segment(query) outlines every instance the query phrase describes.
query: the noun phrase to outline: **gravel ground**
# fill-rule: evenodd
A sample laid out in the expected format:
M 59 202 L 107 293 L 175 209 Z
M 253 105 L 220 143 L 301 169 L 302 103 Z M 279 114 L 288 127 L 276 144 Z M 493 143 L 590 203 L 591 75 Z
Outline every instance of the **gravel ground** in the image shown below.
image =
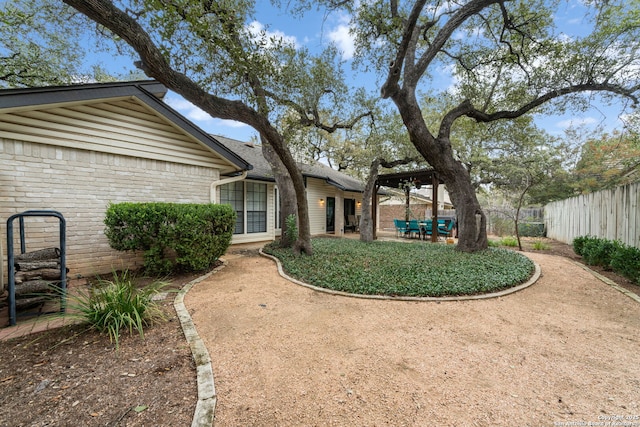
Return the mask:
M 539 426 L 590 425 L 640 425 L 640 365 L 637 360 L 640 341 L 640 305 L 565 258 L 537 253 L 526 254 L 542 266 L 542 276 L 536 284 L 518 293 L 496 299 L 458 302 L 416 302 L 374 301 L 328 295 L 298 286 L 278 277 L 273 261 L 258 256 L 253 249 L 227 254 L 228 266 L 191 290 L 184 301 L 211 355 L 217 393 L 216 426 Z

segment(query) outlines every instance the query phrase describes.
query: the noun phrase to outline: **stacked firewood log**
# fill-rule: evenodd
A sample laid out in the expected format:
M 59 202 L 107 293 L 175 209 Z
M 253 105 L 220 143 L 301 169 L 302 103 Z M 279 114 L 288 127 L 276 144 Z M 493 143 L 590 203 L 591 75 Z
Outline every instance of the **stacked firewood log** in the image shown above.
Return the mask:
M 14 262 L 15 270 L 15 294 L 16 308 L 23 308 L 43 303 L 58 295 L 50 295 L 55 292 L 54 286 L 59 284 L 61 279 L 60 250 L 57 248 L 48 248 L 40 250 L 26 253 L 15 256 Z

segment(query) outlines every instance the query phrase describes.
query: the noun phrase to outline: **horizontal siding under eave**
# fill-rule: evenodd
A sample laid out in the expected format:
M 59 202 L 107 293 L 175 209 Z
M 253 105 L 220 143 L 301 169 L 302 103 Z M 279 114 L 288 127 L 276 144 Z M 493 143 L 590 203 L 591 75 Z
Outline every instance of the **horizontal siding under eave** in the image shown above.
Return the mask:
M 153 128 L 141 126 L 136 129 L 119 125 L 103 124 L 66 118 L 64 123 L 60 123 L 60 116 L 42 112 L 27 112 L 19 116 L 7 115 L 3 117 L 5 122 L 9 122 L 19 125 L 34 126 L 40 126 L 44 123 L 50 123 L 50 127 L 41 129 L 41 133 L 54 131 L 72 135 L 85 135 L 96 138 L 107 138 L 115 142 L 124 141 L 133 141 L 150 149 L 170 149 L 178 147 L 185 153 L 206 156 L 210 153 L 189 141 L 184 141 L 183 135 L 162 133 Z
M 338 191 L 336 187 L 326 184 L 324 181 L 313 178 L 307 178 L 307 201 L 309 208 L 310 231 L 311 235 L 326 234 L 326 213 L 327 197 L 333 197 L 338 198 Z M 320 203 L 321 198 L 324 202 Z
M 203 166 L 219 167 L 224 174 L 234 169 L 227 161 L 200 142 L 170 124 L 151 110 L 141 111 L 144 107 L 132 101 L 117 101 L 115 105 L 107 103 L 99 103 L 86 106 L 75 106 L 71 108 L 55 108 L 0 114 L 0 136 L 5 138 L 117 154 Z
M 75 109 L 66 109 L 60 108 L 43 111 L 32 112 L 32 114 L 50 114 L 59 116 L 65 119 L 66 124 L 82 127 L 87 123 L 94 121 L 96 117 L 103 117 L 100 121 L 93 126 L 99 127 L 100 125 L 109 130 L 120 127 L 136 131 L 144 132 L 148 134 L 162 136 L 171 135 L 175 138 L 182 138 L 176 130 L 170 126 L 163 123 L 156 122 L 150 114 L 145 114 L 140 117 L 130 111 L 127 116 L 124 107 L 120 117 L 124 116 L 122 120 L 113 119 L 113 113 L 96 108 L 85 107 L 82 112 Z M 149 123 L 154 123 L 153 127 L 149 127 Z M 103 104 L 104 108 L 109 104 Z M 108 113 L 108 117 L 102 116 Z M 48 117 L 44 119 L 50 120 Z

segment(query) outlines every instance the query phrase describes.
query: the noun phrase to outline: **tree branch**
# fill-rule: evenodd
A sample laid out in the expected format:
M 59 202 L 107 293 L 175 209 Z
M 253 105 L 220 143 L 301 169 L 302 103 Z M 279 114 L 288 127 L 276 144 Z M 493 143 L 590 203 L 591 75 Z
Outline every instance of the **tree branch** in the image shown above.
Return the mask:
M 401 41 L 395 59 L 390 64 L 388 77 L 387 78 L 381 89 L 381 97 L 385 99 L 390 97 L 399 90 L 399 82 L 401 71 L 405 58 L 410 47 L 410 43 L 413 38 L 413 34 L 426 0 L 417 0 L 406 22 Z
M 455 12 L 435 36 L 433 41 L 427 50 L 423 54 L 416 64 L 411 80 L 404 84 L 414 87 L 438 53 L 442 50 L 444 46 L 450 39 L 453 33 L 468 19 L 490 5 L 510 0 L 474 0 L 462 6 L 456 13 Z
M 606 83 L 583 83 L 569 86 L 549 92 L 540 96 L 525 104 L 516 110 L 503 110 L 492 113 L 487 113 L 475 108 L 469 100 L 464 101 L 446 114 L 442 121 L 439 133 L 439 137 L 445 136 L 449 134 L 451 126 L 456 119 L 462 116 L 466 116 L 474 119 L 478 122 L 490 122 L 502 119 L 512 119 L 520 117 L 547 102 L 566 95 L 583 92 L 607 92 L 619 95 L 630 99 L 634 105 L 638 104 L 639 100 L 635 92 L 639 90 L 640 86 L 636 86 L 629 88 L 625 88 L 618 85 Z
M 333 133 L 340 129 L 351 129 L 363 118 L 368 116 L 373 119 L 373 111 L 368 111 L 360 114 L 351 119 L 349 122 L 343 123 L 326 124 L 322 122 L 319 111 L 315 106 L 309 111 L 299 104 L 289 99 L 284 98 L 266 89 L 263 89 L 265 95 L 273 99 L 278 103 L 292 109 L 298 113 L 300 117 L 299 122 L 302 126 L 311 126 L 325 131 L 328 133 Z M 332 91 L 325 91 L 326 94 Z
M 402 159 L 397 159 L 392 161 L 388 161 L 382 158 L 377 158 L 375 161 L 381 166 L 389 169 L 393 168 L 397 166 L 411 164 L 409 163 L 419 162 L 425 159 L 421 157 L 406 157 Z
M 209 94 L 187 76 L 172 69 L 169 64 L 146 31 L 141 27 L 137 21 L 115 6 L 112 2 L 105 0 L 62 0 L 67 4 L 108 29 L 128 43 L 140 55 L 140 61 L 136 63 L 147 75 L 159 81 L 169 88 L 178 92 L 191 102 L 206 106 L 205 110 L 210 114 L 219 118 L 236 120 L 254 127 L 262 127 L 266 119 L 261 117 L 255 110 L 239 101 L 225 99 Z

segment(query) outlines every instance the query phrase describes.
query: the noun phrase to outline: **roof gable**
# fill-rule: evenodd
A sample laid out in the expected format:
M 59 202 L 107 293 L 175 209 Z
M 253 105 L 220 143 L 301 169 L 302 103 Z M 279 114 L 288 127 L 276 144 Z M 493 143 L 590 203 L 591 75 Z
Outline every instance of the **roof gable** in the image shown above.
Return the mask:
M 123 117 L 139 115 L 149 119 L 154 114 L 157 119 L 147 120 L 152 126 L 156 126 L 167 135 L 181 134 L 180 140 L 188 140 L 201 146 L 205 151 L 183 147 L 186 154 L 183 159 L 178 156 L 175 160 L 190 164 L 210 161 L 216 157 L 223 173 L 251 169 L 251 165 L 236 153 L 228 149 L 170 107 L 161 100 L 167 92 L 166 87 L 155 81 L 130 82 L 0 90 L 0 121 L 10 122 L 17 132 L 0 131 L 0 136 L 16 138 L 21 131 L 38 133 L 34 126 L 34 112 L 41 111 L 40 123 L 45 123 L 47 119 L 42 114 L 49 114 L 48 120 L 55 120 L 54 116 L 75 116 L 75 126 L 85 113 L 86 121 L 91 116 L 100 122 L 93 127 L 113 125 L 116 130 L 118 123 L 117 117 Z M 148 147 L 148 154 L 171 160 L 171 146 L 166 154 L 153 154 L 153 137 L 158 143 L 160 153 L 164 150 L 161 135 L 152 135 L 152 140 Z M 74 123 L 73 118 L 68 117 L 55 125 L 61 131 L 70 131 L 65 122 Z M 122 123 L 134 137 L 134 124 Z M 133 155 L 143 155 L 146 149 L 129 151 Z M 44 142 L 45 135 L 31 135 L 35 139 L 43 138 L 39 142 Z M 117 152 L 128 153 L 123 151 L 116 145 L 112 148 Z M 71 140 L 68 144 L 76 144 L 80 142 Z M 89 144 L 95 136 L 89 135 Z M 105 142 L 114 145 L 114 140 Z M 55 135 L 55 131 L 48 129 Z

